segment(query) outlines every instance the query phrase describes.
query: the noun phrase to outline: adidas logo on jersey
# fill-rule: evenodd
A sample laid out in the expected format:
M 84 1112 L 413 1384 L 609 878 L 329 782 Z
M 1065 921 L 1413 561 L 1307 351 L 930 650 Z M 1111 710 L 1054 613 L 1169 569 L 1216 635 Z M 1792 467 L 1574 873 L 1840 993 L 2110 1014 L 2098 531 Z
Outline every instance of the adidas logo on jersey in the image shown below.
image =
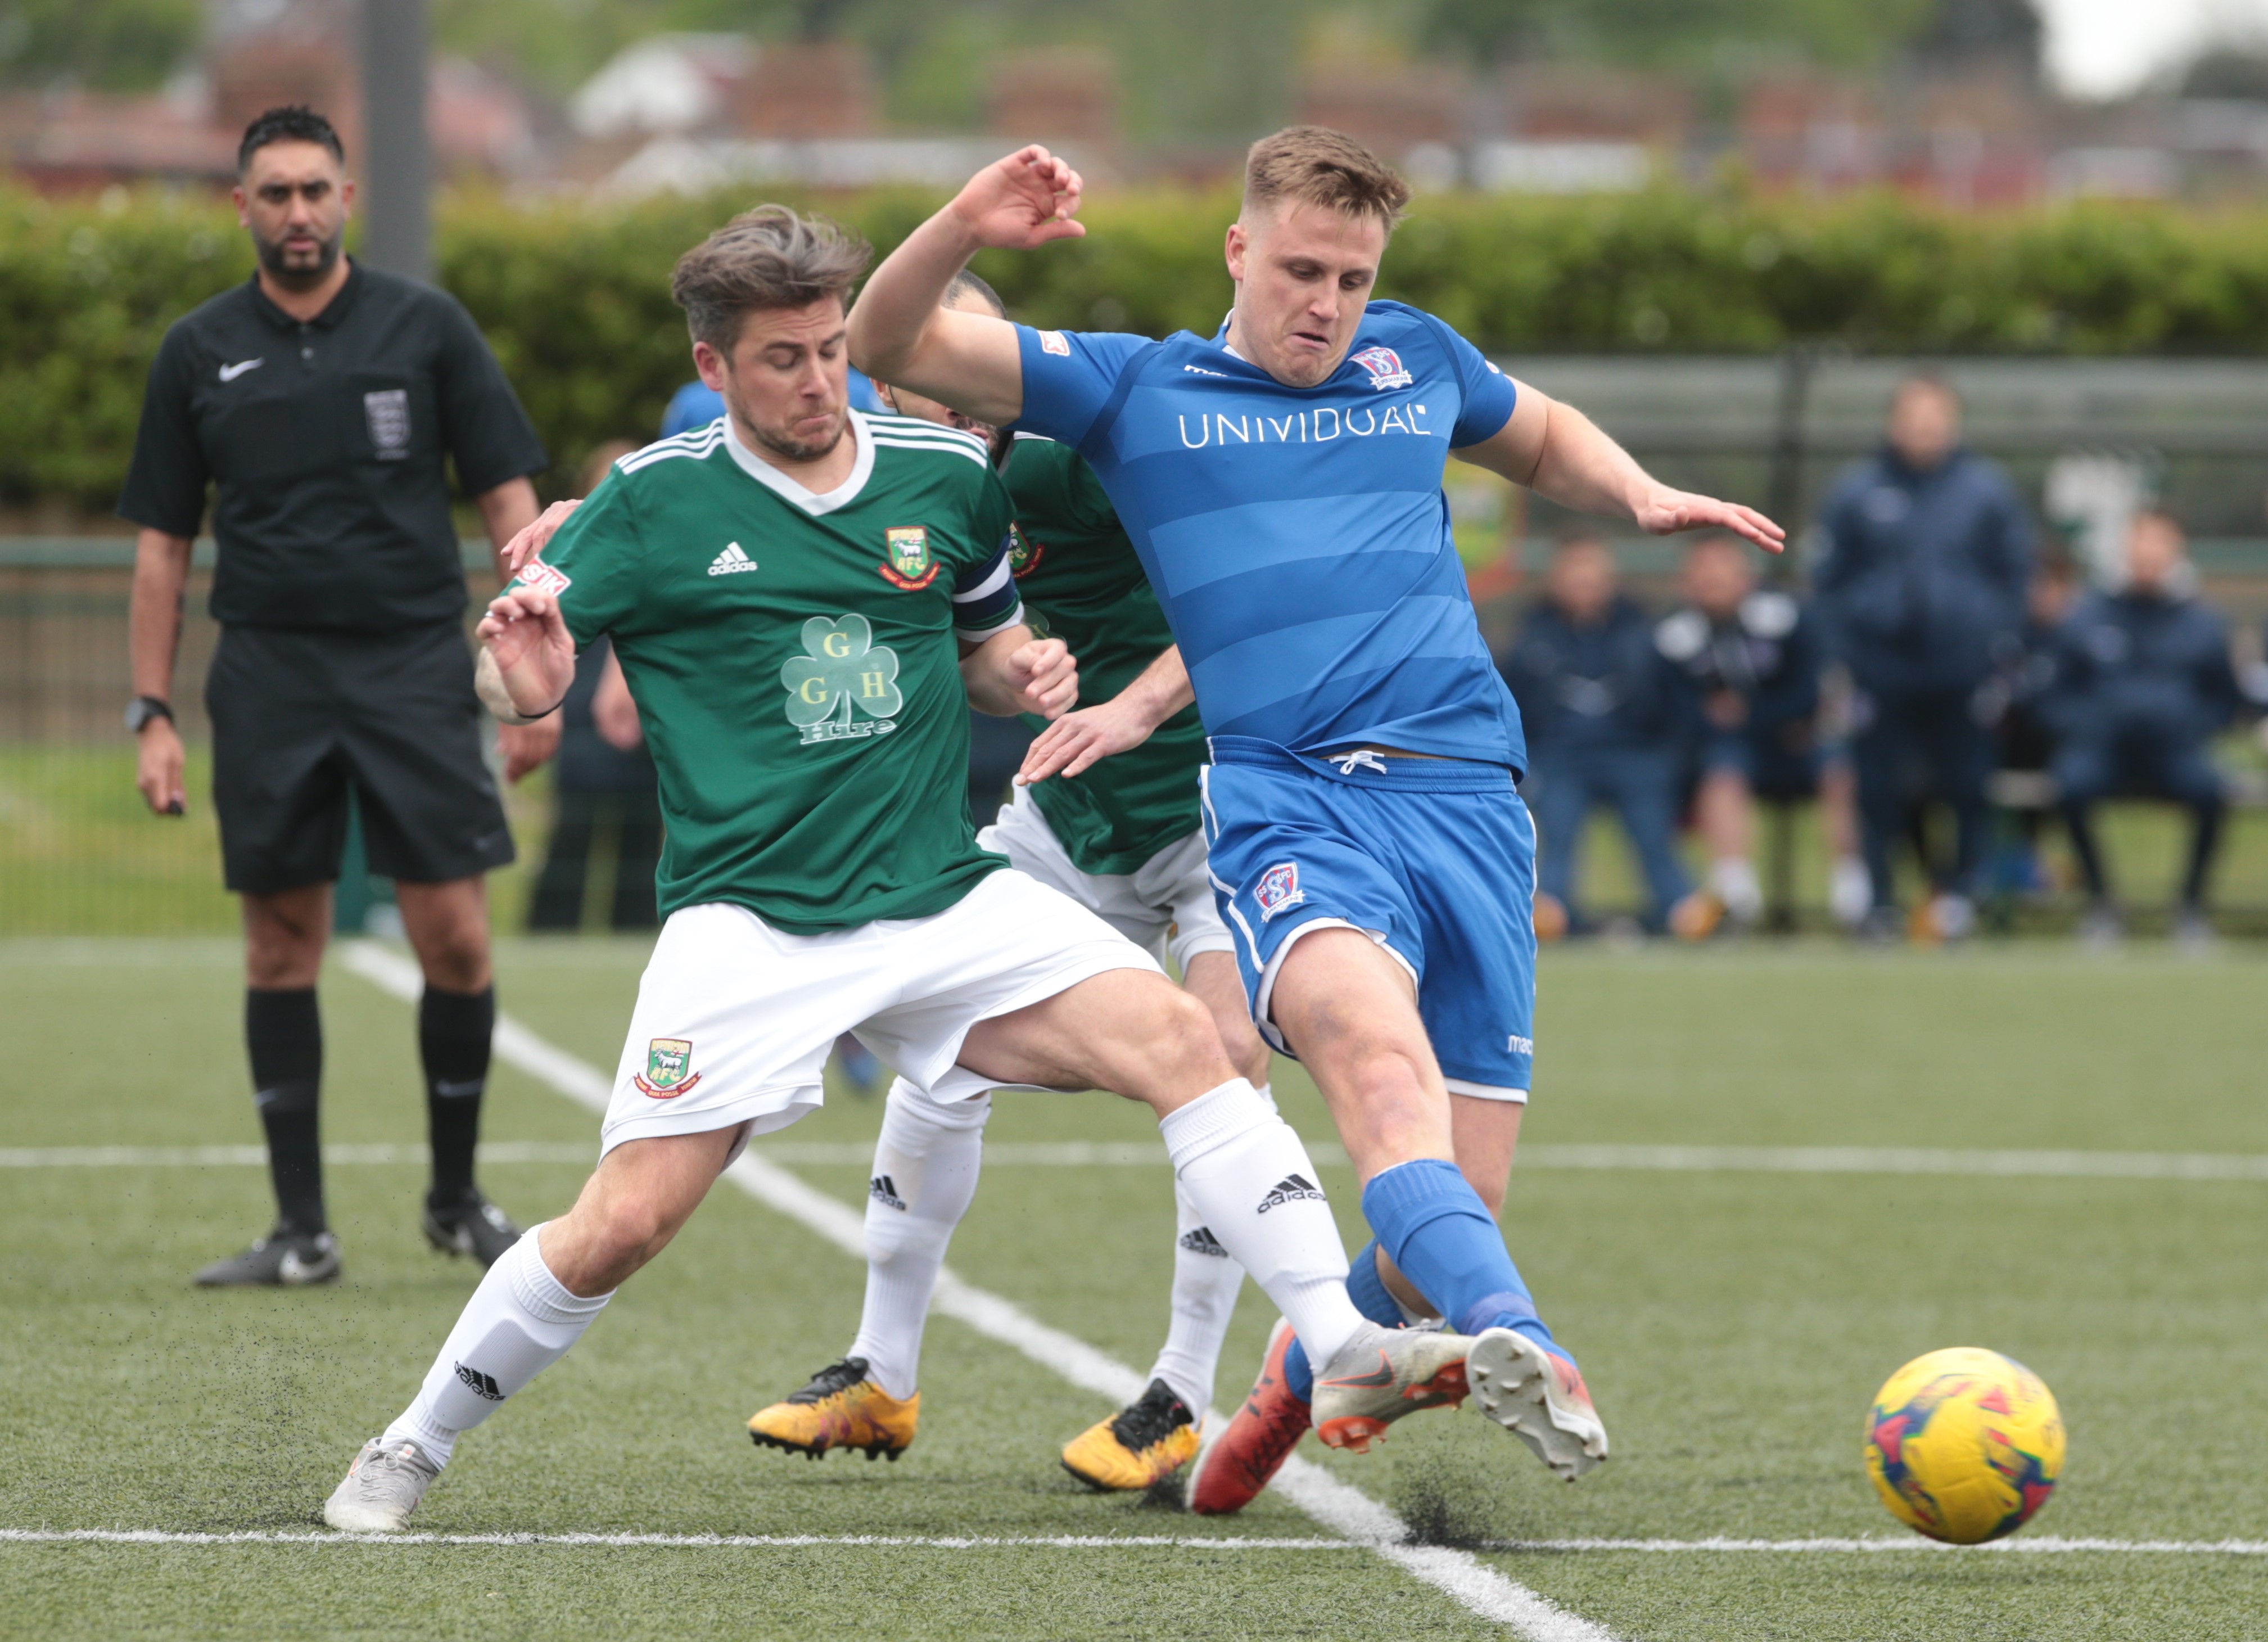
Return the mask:
M 1183 1234 L 1177 1241 L 1180 1248 L 1197 1255 L 1224 1258 L 1229 1258 L 1228 1252 L 1207 1226 L 1199 1226 Z
M 748 556 L 736 541 L 729 544 L 711 563 L 707 571 L 709 576 L 715 577 L 754 571 L 759 568 L 757 563 Z
M 475 1395 L 487 1400 L 500 1402 L 504 1400 L 504 1396 L 492 1376 L 458 1362 L 455 1366 L 455 1376 Z
M 870 1197 L 885 1206 L 902 1212 L 907 1211 L 908 1206 L 905 1201 L 899 1196 L 894 1182 L 887 1174 L 873 1176 L 869 1185 Z
M 1257 1212 L 1264 1214 L 1273 1208 L 1298 1200 L 1326 1201 L 1325 1194 L 1311 1182 L 1295 1173 L 1286 1176 L 1270 1190 L 1257 1206 Z

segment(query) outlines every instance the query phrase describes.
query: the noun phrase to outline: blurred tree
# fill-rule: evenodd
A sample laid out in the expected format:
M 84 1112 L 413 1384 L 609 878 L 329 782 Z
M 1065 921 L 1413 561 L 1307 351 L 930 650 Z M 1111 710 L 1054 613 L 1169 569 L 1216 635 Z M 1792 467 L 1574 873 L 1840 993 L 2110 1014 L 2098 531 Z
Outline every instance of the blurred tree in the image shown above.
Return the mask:
M 2210 49 L 2194 61 L 2185 72 L 2179 86 L 2183 95 L 2189 98 L 2236 99 L 2268 102 L 2268 55 L 2225 47 Z
M 1996 63 L 2013 67 L 2035 78 L 2042 67 L 2044 26 L 2034 0 L 1941 0 L 1933 16 L 1913 44 L 1918 56 L 1926 62 L 1966 64 Z
M 204 19 L 197 0 L 7 0 L 0 4 L 0 80 L 17 85 L 44 85 L 64 79 L 104 91 L 145 91 L 154 88 L 187 59 L 200 38 Z

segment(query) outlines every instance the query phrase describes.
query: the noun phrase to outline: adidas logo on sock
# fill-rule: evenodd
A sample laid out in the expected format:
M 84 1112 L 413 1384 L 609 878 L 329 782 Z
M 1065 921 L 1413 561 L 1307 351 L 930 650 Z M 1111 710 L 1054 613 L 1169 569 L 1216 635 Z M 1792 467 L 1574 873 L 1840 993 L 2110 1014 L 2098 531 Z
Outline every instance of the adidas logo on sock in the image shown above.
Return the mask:
M 498 1402 L 504 1400 L 504 1395 L 492 1377 L 460 1362 L 454 1366 L 456 1376 L 474 1394 L 485 1399 Z
M 759 564 L 747 555 L 736 541 L 729 544 L 711 563 L 707 571 L 708 576 L 716 577 L 757 571 Z
M 1182 1235 L 1178 1241 L 1178 1247 L 1197 1255 L 1229 1258 L 1228 1252 L 1207 1226 L 1199 1226 Z
M 1295 1173 L 1286 1176 L 1270 1190 L 1257 1206 L 1257 1212 L 1263 1214 L 1274 1207 L 1298 1200 L 1326 1201 L 1325 1194 L 1311 1182 Z
M 871 1198 L 885 1206 L 901 1211 L 907 1211 L 907 1203 L 899 1196 L 892 1177 L 885 1174 L 873 1177 L 870 1181 L 869 1190 Z

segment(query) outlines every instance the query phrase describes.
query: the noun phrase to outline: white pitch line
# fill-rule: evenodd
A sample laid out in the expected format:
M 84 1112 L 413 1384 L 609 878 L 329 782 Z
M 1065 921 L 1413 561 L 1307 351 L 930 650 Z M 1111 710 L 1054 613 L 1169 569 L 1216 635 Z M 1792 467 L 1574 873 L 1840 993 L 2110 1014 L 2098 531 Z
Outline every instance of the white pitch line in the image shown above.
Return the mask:
M 1926 1175 L 2268 1182 L 2268 1155 L 2090 1152 L 1533 1144 L 1521 1151 L 1522 1170 L 1548 1170 Z M 0 1149 L 0 1167 L 258 1166 L 267 1161 L 263 1147 L 247 1146 L 95 1146 Z M 1156 1142 L 990 1142 L 983 1156 L 986 1167 L 1164 1167 L 1168 1159 Z M 864 1167 L 872 1160 L 871 1147 L 850 1143 L 760 1142 L 752 1151 L 774 1165 Z M 479 1155 L 482 1163 L 587 1163 L 596 1155 L 593 1143 L 483 1142 Z M 324 1160 L 339 1166 L 423 1163 L 430 1154 L 423 1145 L 327 1145 Z M 1345 1151 L 1335 1142 L 1310 1141 L 1307 1150 L 1319 1166 L 1345 1165 Z M 519 1064 L 559 1071 L 551 1047 L 535 1039 L 524 1046 L 534 1058 Z
M 976 1536 L 775 1535 L 733 1535 L 608 1533 L 372 1534 L 261 1531 L 214 1533 L 107 1529 L 40 1530 L 0 1528 L 0 1543 L 101 1543 L 199 1546 L 270 1545 L 313 1546 L 579 1547 L 684 1549 L 913 1548 L 961 1550 L 1004 1548 L 1089 1549 L 1167 1549 L 1206 1551 L 1344 1551 L 1366 1549 L 1345 1539 L 1152 1535 L 988 1535 Z
M 684 1535 L 586 1532 L 364 1535 L 300 1531 L 194 1532 L 145 1529 L 0 1529 L 0 1544 L 100 1543 L 210 1547 L 244 1545 L 680 1549 L 907 1548 L 962 1550 L 1000 1549 L 1160 1549 L 1197 1551 L 1347 1551 L 1375 1549 L 1362 1541 L 1346 1538 L 1104 1535 Z M 2268 1541 L 2163 1541 L 2040 1536 L 2015 1538 L 1977 1546 L 1947 1545 L 1918 1536 L 1766 1539 L 1619 1539 L 1604 1537 L 1484 1542 L 1475 1548 L 1487 1552 L 1543 1554 L 1763 1554 L 1781 1555 L 1920 1553 L 1970 1555 L 2062 1555 L 2086 1554 L 2268 1557 Z
M 1478 1549 L 1501 1552 L 1576 1553 L 1717 1554 L 1721 1553 L 1825 1554 L 1920 1552 L 1977 1555 L 2146 1554 L 2268 1557 L 2268 1541 L 2227 1540 L 2213 1541 L 2130 1540 L 2044 1535 L 2015 1537 L 1984 1544 L 1967 1546 L 1947 1544 L 1916 1535 L 1900 1537 L 1822 1537 L 1786 1540 L 1743 1539 L 1719 1537 L 1685 1540 L 1589 1538 L 1483 1542 Z
M 1392 1511 L 1313 1462 L 1295 1456 L 1287 1462 L 1271 1486 L 1310 1518 L 1370 1550 L 1479 1615 L 1508 1624 L 1530 1642 L 1618 1642 L 1613 1633 L 1499 1573 L 1463 1550 L 1410 1545 L 1408 1528 Z M 1005 1299 L 980 1289 L 946 1269 L 940 1273 L 932 1308 L 1026 1356 L 1071 1382 L 1121 1405 L 1138 1398 L 1147 1385 L 1143 1374 L 1089 1344 L 1043 1323 Z M 863 1212 L 810 1186 L 776 1163 L 752 1152 L 744 1153 L 725 1174 L 741 1190 L 800 1223 L 861 1263 L 865 1259 Z M 508 1017 L 499 1015 L 495 1042 L 497 1055 L 593 1111 L 605 1112 L 613 1083 L 601 1071 L 553 1046 Z M 406 1002 L 416 998 L 423 983 L 416 964 L 372 942 L 345 943 L 340 960 L 350 969 Z M 1217 1410 L 1206 1410 L 1208 1424 L 1220 1421 Z

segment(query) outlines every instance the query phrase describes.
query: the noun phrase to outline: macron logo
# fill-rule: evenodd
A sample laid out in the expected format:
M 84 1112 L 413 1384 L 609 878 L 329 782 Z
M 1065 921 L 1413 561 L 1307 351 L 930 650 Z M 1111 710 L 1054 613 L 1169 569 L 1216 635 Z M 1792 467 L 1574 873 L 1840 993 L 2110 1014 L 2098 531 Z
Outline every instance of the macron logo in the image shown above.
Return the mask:
M 232 364 L 222 364 L 217 369 L 219 382 L 228 383 L 264 364 L 264 357 L 253 358 Z
M 1528 1037 L 1512 1034 L 1508 1038 L 1508 1049 L 1513 1053 L 1533 1056 L 1535 1051 L 1533 1040 Z
M 759 568 L 757 563 L 747 555 L 737 541 L 733 541 L 712 561 L 707 571 L 708 576 L 716 577 L 754 571 Z

